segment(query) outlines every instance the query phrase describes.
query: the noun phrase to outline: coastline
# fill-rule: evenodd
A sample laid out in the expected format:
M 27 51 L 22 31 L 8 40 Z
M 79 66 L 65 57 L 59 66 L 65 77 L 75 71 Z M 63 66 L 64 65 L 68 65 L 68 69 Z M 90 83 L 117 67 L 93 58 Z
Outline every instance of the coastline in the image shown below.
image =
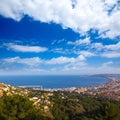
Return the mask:
M 82 87 L 78 88 L 74 87 L 66 88 L 58 88 L 54 89 L 46 88 L 36 88 L 34 87 L 29 89 L 36 90 L 44 91 L 55 92 L 59 91 L 63 92 L 67 92 L 80 94 L 94 96 L 99 96 L 103 98 L 111 99 L 112 101 L 112 99 L 116 100 L 120 100 L 120 78 L 112 77 L 110 77 L 108 81 L 108 82 L 105 83 L 97 86 L 87 87 Z
M 107 77 L 106 76 L 107 80 L 105 83 L 95 86 L 91 86 L 83 87 L 85 86 L 80 87 L 76 87 L 72 86 L 73 87 L 58 88 L 44 88 L 44 86 L 40 85 L 31 85 L 19 86 L 16 87 L 26 88 L 29 88 L 37 90 L 44 90 L 48 91 L 46 90 L 51 91 L 49 90 L 54 91 L 61 90 L 62 91 L 66 91 L 78 89 L 81 89 L 86 88 L 84 89 L 97 88 L 104 87 L 112 82 L 115 82 L 120 81 L 120 78 L 112 77 Z
M 120 77 L 119 79 L 115 77 L 113 77 L 106 83 L 101 85 L 89 87 L 82 87 L 76 88 L 78 87 L 61 88 L 50 89 L 48 88 L 44 88 L 41 86 L 34 87 L 32 85 L 30 89 L 30 86 L 29 88 L 24 86 L 18 87 L 19 86 L 14 86 L 7 84 L 2 83 L 1 82 L 0 87 L 1 97 L 5 91 L 6 93 L 7 94 L 16 94 L 14 93 L 20 94 L 26 94 L 30 91 L 32 90 L 37 92 L 41 91 L 42 92 L 46 91 L 47 92 L 53 93 L 54 92 L 66 92 L 79 94 L 84 95 L 93 96 L 97 97 L 98 96 L 104 98 L 116 100 L 120 100 Z M 19 93 L 18 92 L 19 90 Z

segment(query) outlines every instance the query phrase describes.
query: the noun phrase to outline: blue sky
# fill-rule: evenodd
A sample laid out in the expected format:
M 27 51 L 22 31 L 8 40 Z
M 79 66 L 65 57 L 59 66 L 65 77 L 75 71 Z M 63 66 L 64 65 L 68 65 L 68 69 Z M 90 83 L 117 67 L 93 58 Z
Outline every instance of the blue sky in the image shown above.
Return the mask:
M 9 75 L 40 74 L 40 75 L 47 74 L 55 75 L 60 74 L 62 75 L 67 74 L 79 75 L 88 74 L 117 73 L 120 73 L 120 0 L 86 0 L 82 1 L 78 0 L 26 0 L 23 1 L 19 0 L 3 0 L 5 1 L 0 0 L 0 64 L 0 75 Z

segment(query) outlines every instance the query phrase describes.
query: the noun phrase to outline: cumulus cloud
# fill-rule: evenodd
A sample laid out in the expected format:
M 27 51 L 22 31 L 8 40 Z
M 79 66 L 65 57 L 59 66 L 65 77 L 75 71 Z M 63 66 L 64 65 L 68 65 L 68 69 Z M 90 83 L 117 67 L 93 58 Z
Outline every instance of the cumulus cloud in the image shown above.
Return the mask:
M 115 51 L 119 51 L 120 49 L 120 42 L 119 42 L 115 44 L 105 45 L 101 44 L 103 43 L 93 43 L 91 44 L 91 48 L 93 48 L 94 50 L 94 48 L 99 51 L 102 50 Z
M 101 56 L 108 58 L 119 58 L 120 57 L 120 53 L 116 52 L 104 52 Z
M 64 57 L 62 56 L 57 58 L 53 58 L 50 60 L 46 61 L 46 64 L 63 64 L 68 63 L 75 62 L 75 58 L 71 57 L 73 58 Z
M 84 57 L 88 57 L 95 56 L 95 54 L 91 52 L 87 51 L 81 51 L 78 53 L 84 56 Z
M 71 49 L 66 48 L 68 49 L 59 48 L 53 49 L 53 51 L 59 53 L 68 55 L 66 54 L 70 54 L 81 55 L 86 59 L 87 57 L 91 57 L 95 56 L 99 57 L 112 58 L 119 58 L 120 56 L 120 42 L 114 43 L 116 44 L 111 44 L 105 45 L 99 42 L 100 43 L 95 42 L 97 43 L 90 43 L 90 41 L 90 40 L 87 40 L 88 41 L 89 41 L 89 42 L 84 42 L 87 39 L 82 39 L 84 40 L 79 40 L 80 41 L 79 43 L 81 44 L 78 44 L 78 40 L 76 40 L 75 42 L 70 41 L 66 44 L 72 45 L 72 49 L 70 48 Z M 85 47 L 84 45 L 85 43 Z M 83 48 L 84 46 L 84 50 Z
M 101 44 L 103 43 L 95 43 L 91 44 L 91 49 L 95 50 L 94 49 L 96 50 L 95 53 L 96 51 L 96 55 L 97 55 L 108 58 L 119 58 L 120 56 L 120 42 L 119 42 L 115 44 L 105 45 Z
M 27 58 L 14 57 L 12 58 L 7 58 L 3 59 L 3 61 L 6 65 L 6 63 L 9 64 L 13 64 L 17 63 L 26 65 L 31 66 L 36 66 L 40 64 L 41 62 L 42 64 L 42 61 L 39 57 Z
M 104 45 L 101 43 L 93 43 L 92 45 L 91 43 L 91 47 L 90 45 L 91 49 L 95 49 L 96 51 L 100 51 L 104 49 Z
M 86 58 L 82 55 L 79 55 L 79 56 L 75 58 L 73 57 L 65 57 L 61 56 L 56 58 L 52 58 L 48 60 L 42 59 L 38 57 L 28 58 L 22 58 L 18 57 L 8 58 L 2 59 L 2 62 L 0 61 L 2 63 L 3 62 L 5 64 L 13 64 L 17 63 L 26 65 L 31 66 L 38 66 L 42 64 L 43 65 L 44 64 L 45 65 L 49 65 L 47 64 L 51 65 L 60 64 L 60 65 L 69 63 L 73 63 L 81 61 L 84 61 L 85 59 Z
M 38 58 L 40 57 L 28 58 L 21 58 L 19 57 L 7 58 L 0 60 L 2 66 L 2 64 L 4 64 L 3 67 L 4 67 L 3 69 L 0 65 L 0 74 L 54 74 L 86 74 L 109 73 L 120 73 L 120 68 L 112 66 L 114 64 L 113 61 L 109 61 L 104 63 L 97 67 L 92 67 L 88 65 L 87 65 L 85 61 L 81 59 L 82 57 L 81 55 L 75 58 L 71 58 L 63 57 L 62 56 L 57 58 L 53 58 L 49 60 L 45 60 Z M 40 64 L 44 65 L 43 64 L 47 66 L 50 65 L 52 65 L 52 67 L 45 69 L 46 68 L 42 68 L 38 65 L 42 65 Z M 15 66 L 17 64 L 21 64 L 21 67 L 23 67 L 19 69 L 19 67 L 14 67 L 8 66 L 11 64 L 13 66 Z M 60 64 L 60 66 L 56 66 L 56 64 Z M 26 67 L 22 66 L 25 65 Z M 61 60 L 62 58 L 63 60 L 63 61 Z M 58 59 L 58 63 L 57 61 Z M 68 63 L 67 61 L 68 59 Z M 59 73 L 58 72 L 59 70 Z
M 120 50 L 120 42 L 116 43 L 118 44 L 105 45 L 105 48 L 109 50 Z
M 7 49 L 12 49 L 13 51 L 24 52 L 37 52 L 35 53 L 43 52 L 47 51 L 47 48 L 45 47 L 35 46 L 31 46 L 19 45 L 11 43 L 5 45 L 9 48 Z
M 120 56 L 120 42 L 118 42 L 114 44 L 108 44 L 104 45 L 104 44 L 99 42 L 91 43 L 89 39 L 87 38 L 82 40 L 77 40 L 74 42 L 70 41 L 69 40 L 67 44 L 72 45 L 73 45 L 73 47 L 71 53 L 79 55 L 83 55 L 85 58 L 90 57 L 96 56 L 98 57 L 113 58 L 119 58 Z M 84 45 L 84 43 L 85 44 L 85 48 Z M 82 45 L 82 49 L 81 47 Z M 84 50 L 83 48 L 84 47 Z
M 119 4 L 118 0 L 81 0 L 83 1 L 77 0 L 60 0 L 62 1 L 56 0 L 23 0 L 25 1 L 17 0 L 1 0 L 0 9 L 0 15 L 11 18 L 18 21 L 22 19 L 25 16 L 23 15 L 27 15 L 31 17 L 35 20 L 37 20 L 43 22 L 50 23 L 48 22 L 53 22 L 57 24 L 61 24 L 63 28 L 70 28 L 75 31 L 80 33 L 83 34 L 90 30 L 90 29 L 94 29 L 99 30 L 99 35 L 100 33 L 101 37 L 106 37 L 113 38 L 120 35 L 120 13 Z M 109 31 L 105 33 L 107 34 L 101 34 L 105 32 L 103 31 Z
M 30 74 L 32 71 L 32 74 L 37 74 L 35 73 L 39 74 L 43 73 L 44 74 L 51 74 L 55 73 L 54 74 L 58 73 L 59 70 L 59 74 L 67 74 L 68 70 L 70 73 L 70 69 L 73 70 L 73 69 L 78 71 L 81 66 L 85 66 L 86 65 L 85 60 L 86 60 L 84 56 L 82 55 L 77 56 L 79 57 L 64 57 L 62 56 L 54 58 L 48 59 L 49 60 L 38 58 L 40 57 L 26 58 L 15 57 L 9 58 L 4 58 L 0 60 L 1 66 L 0 65 L 0 70 L 3 70 L 6 74 L 6 72 L 14 74 L 13 73 L 17 74 L 16 73 Z M 45 67 L 42 67 L 43 66 Z
M 76 46 L 86 44 L 84 45 L 90 44 L 90 38 L 86 38 L 84 39 L 76 40 L 75 42 L 69 41 L 66 43 L 70 45 L 75 45 Z

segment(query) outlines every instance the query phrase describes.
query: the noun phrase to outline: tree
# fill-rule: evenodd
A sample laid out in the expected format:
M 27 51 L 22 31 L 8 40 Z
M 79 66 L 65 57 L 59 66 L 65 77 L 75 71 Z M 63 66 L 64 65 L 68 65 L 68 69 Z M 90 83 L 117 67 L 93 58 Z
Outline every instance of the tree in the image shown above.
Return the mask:
M 104 102 L 102 105 L 101 110 L 101 115 L 103 119 L 104 120 L 119 120 L 120 118 L 120 110 L 119 106 L 116 105 L 116 104 L 106 101 L 108 102 Z
M 26 97 L 25 97 L 18 95 L 14 95 L 12 96 L 3 96 L 0 100 L 0 120 L 34 120 L 32 119 L 37 120 L 41 120 L 39 119 L 45 120 L 49 120 L 49 118 L 44 115 L 40 110 L 41 109 L 38 109 L 34 107 L 32 102 Z

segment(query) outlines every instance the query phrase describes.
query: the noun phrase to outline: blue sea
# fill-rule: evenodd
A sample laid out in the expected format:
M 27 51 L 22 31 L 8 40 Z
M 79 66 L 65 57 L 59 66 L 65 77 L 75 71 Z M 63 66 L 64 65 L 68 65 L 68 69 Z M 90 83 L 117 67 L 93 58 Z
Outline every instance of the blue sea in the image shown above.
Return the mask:
M 1 82 L 12 85 L 17 86 L 23 86 L 27 87 L 31 86 L 35 87 L 36 86 L 42 86 L 44 88 L 62 88 L 77 87 L 77 88 L 80 87 L 99 86 L 98 85 L 106 83 L 108 80 L 107 78 L 95 76 L 67 76 L 68 75 L 64 76 L 50 76 L 46 75 L 48 76 L 0 76 L 0 82 Z

